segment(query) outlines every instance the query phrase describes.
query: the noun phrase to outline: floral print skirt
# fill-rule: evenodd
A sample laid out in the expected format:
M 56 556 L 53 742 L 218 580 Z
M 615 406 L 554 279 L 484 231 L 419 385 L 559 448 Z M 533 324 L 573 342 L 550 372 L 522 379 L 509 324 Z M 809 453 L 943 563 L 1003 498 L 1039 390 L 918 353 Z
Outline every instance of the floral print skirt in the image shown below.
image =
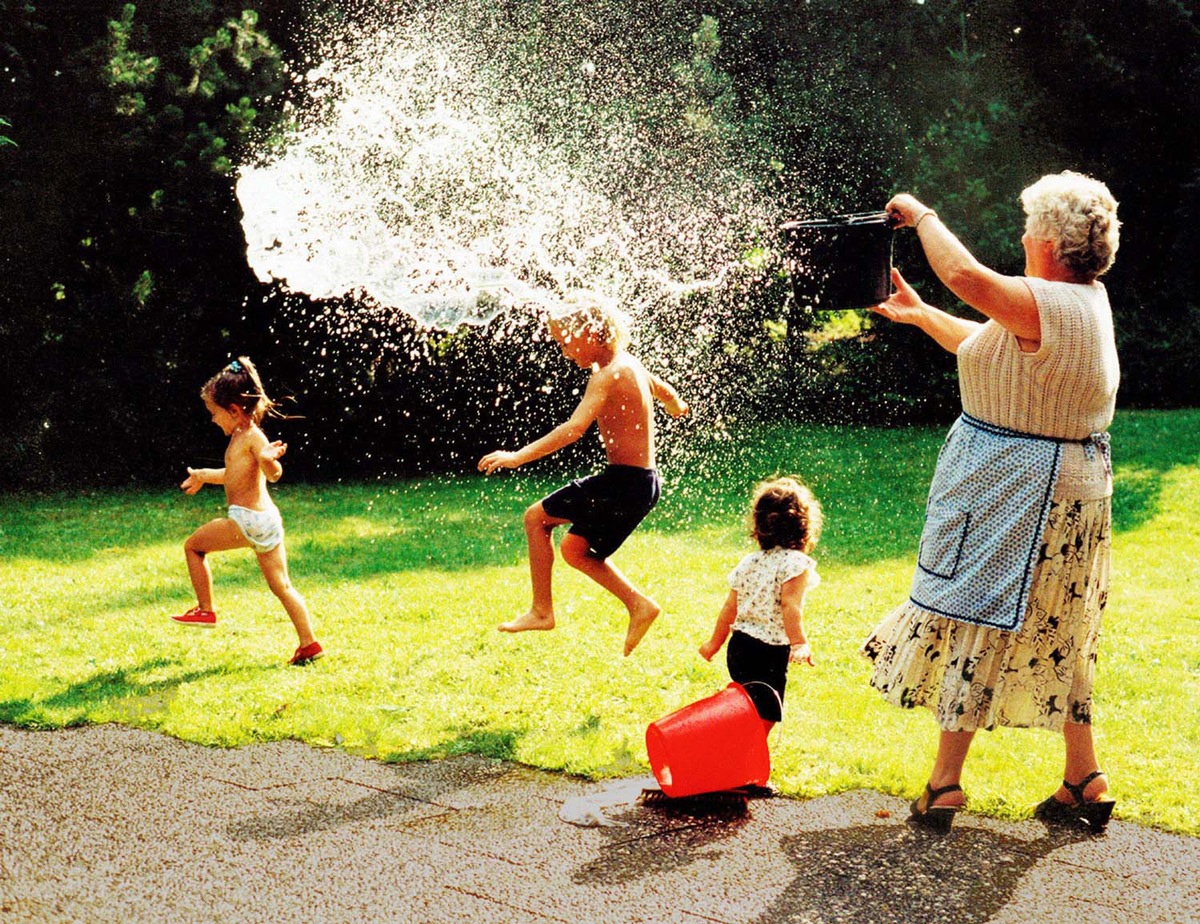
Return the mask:
M 1008 631 L 950 620 L 927 612 L 909 602 L 895 609 L 879 624 L 860 650 L 874 664 L 871 683 L 891 704 L 907 708 L 923 706 L 933 710 L 943 731 L 968 731 L 1005 726 L 1060 730 L 1065 722 L 1088 724 L 1092 716 L 1092 691 L 1102 616 L 1108 593 L 1111 543 L 1111 498 L 1092 500 L 1053 500 L 1034 575 L 1026 617 L 1020 629 Z

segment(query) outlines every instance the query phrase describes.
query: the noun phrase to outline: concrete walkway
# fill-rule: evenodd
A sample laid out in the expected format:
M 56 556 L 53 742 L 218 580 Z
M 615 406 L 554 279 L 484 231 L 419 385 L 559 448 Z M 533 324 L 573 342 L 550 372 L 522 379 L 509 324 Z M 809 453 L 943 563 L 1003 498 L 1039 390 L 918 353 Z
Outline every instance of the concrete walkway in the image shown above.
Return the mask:
M 779 798 L 689 812 L 657 805 L 628 805 L 608 827 L 575 827 L 558 818 L 564 801 L 604 790 L 605 785 L 474 756 L 394 766 L 291 742 L 217 750 L 117 725 L 34 733 L 0 726 L 0 923 L 20 922 L 460 922 L 605 924 L 609 922 L 931 924 L 1200 922 L 1200 841 L 1117 821 L 1102 838 L 1032 822 L 1006 823 L 965 815 L 945 837 L 911 828 L 902 800 L 864 791 L 806 801 Z

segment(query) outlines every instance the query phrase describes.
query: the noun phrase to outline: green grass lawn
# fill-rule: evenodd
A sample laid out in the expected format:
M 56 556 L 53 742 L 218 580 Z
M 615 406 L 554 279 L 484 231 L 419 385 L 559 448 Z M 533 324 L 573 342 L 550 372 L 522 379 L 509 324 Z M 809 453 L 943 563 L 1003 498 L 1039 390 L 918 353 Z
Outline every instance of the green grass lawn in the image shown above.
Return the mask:
M 247 551 L 213 555 L 220 625 L 210 631 L 179 627 L 167 618 L 194 604 L 180 546 L 193 527 L 223 511 L 221 491 L 107 491 L 0 497 L 0 721 L 31 728 L 115 721 L 217 746 L 291 737 L 381 759 L 414 760 L 472 751 L 597 777 L 647 773 L 644 734 L 647 723 L 725 685 L 723 654 L 710 665 L 696 655 L 726 592 L 726 574 L 751 545 L 744 532 L 744 505 L 754 482 L 776 472 L 798 474 L 812 485 L 826 508 L 826 533 L 816 551 L 825 583 L 810 598 L 806 619 L 818 666 L 792 669 L 787 720 L 772 738 L 773 780 L 785 793 L 812 796 L 862 787 L 911 796 L 923 785 L 937 735 L 930 713 L 889 708 L 867 684 L 868 665 L 856 648 L 877 620 L 906 597 L 929 479 L 944 429 L 774 428 L 676 440 L 665 469 L 668 485 L 659 507 L 613 560 L 666 608 L 633 656 L 620 656 L 626 621 L 619 604 L 565 565 L 555 571 L 558 628 L 551 633 L 500 634 L 494 626 L 525 609 L 529 592 L 520 511 L 562 480 L 545 464 L 487 479 L 473 475 L 374 484 L 278 485 L 274 493 L 285 517 L 293 581 L 308 600 L 329 656 L 302 670 L 285 666 L 296 636 Z M 1121 413 L 1112 429 L 1116 469 L 1114 573 L 1096 691 L 1098 745 L 1122 818 L 1200 834 L 1200 798 L 1191 787 L 1200 745 L 1200 542 L 1200 411 Z M 978 735 L 964 781 L 975 811 L 1016 819 L 1056 787 L 1061 767 L 1061 737 L 1044 732 L 1006 729 Z

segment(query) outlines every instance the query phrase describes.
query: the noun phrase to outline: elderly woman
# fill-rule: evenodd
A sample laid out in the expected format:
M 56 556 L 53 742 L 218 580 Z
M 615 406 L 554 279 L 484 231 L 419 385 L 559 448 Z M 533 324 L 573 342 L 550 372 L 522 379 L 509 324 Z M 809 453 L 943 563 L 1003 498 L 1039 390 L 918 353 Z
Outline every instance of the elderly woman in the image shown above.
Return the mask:
M 1114 804 L 1096 758 L 1091 728 L 1093 679 L 1109 577 L 1112 478 L 1106 430 L 1113 416 L 1119 373 L 1108 294 L 1097 278 L 1111 266 L 1118 246 L 1116 202 L 1104 184 L 1078 173 L 1048 175 L 1023 191 L 1025 275 L 1007 277 L 982 266 L 930 209 L 909 194 L 896 195 L 886 209 L 898 225 L 914 227 L 935 274 L 955 296 L 990 319 L 982 324 L 931 307 L 893 270 L 896 293 L 873 310 L 895 322 L 916 325 L 957 357 L 963 413 L 952 427 L 937 460 L 910 598 L 882 621 L 862 648 L 873 664 L 871 682 L 893 705 L 931 708 L 942 731 L 926 790 L 912 805 L 911 822 L 945 831 L 966 801 L 959 779 L 975 731 L 1000 725 L 1061 730 L 1065 743 L 1064 784 L 1035 810 L 1043 820 L 1105 829 Z

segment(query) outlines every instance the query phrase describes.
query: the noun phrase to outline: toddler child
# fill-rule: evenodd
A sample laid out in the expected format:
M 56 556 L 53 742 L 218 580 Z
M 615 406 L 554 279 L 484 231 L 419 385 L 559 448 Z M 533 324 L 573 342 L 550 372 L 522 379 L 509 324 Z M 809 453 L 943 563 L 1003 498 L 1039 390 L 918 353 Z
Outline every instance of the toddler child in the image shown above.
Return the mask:
M 822 524 L 822 509 L 809 489 L 792 478 L 782 477 L 759 484 L 751 503 L 751 532 L 761 549 L 745 556 L 729 576 L 731 589 L 719 613 L 712 635 L 698 650 L 709 661 L 729 638 L 727 661 L 731 680 L 743 685 L 760 682 L 774 690 L 774 694 L 756 684 L 747 688 L 767 732 L 781 719 L 789 663 L 814 664 L 804 628 L 803 611 L 806 593 L 820 582 L 815 561 L 809 555 L 819 537 Z
M 527 613 L 497 627 L 506 633 L 555 628 L 551 582 L 554 553 L 552 534 L 557 525 L 572 524 L 560 547 L 563 559 L 618 598 L 628 611 L 629 621 L 623 652 L 629 656 L 661 611 L 657 603 L 633 586 L 608 560 L 656 504 L 662 486 L 655 465 L 654 399 L 660 401 L 672 416 L 684 415 L 688 408 L 675 389 L 650 372 L 626 349 L 629 334 L 621 316 L 588 293 L 577 293 L 569 299 L 575 309 L 548 322 L 549 331 L 565 357 L 591 372 L 583 397 L 567 421 L 517 451 L 498 450 L 484 456 L 477 467 L 488 475 L 502 468 L 514 468 L 550 454 L 578 440 L 595 420 L 608 463 L 600 473 L 574 481 L 528 508 L 524 517 L 530 560 L 532 603 Z
M 262 418 L 276 407 L 265 393 L 258 373 L 247 356 L 235 359 L 203 385 L 200 395 L 214 423 L 229 437 L 222 469 L 187 469 L 189 475 L 180 486 L 189 495 L 197 493 L 205 484 L 224 484 L 229 516 L 215 519 L 198 528 L 184 543 L 188 570 L 199 604 L 173 620 L 186 625 L 210 627 L 216 624 L 208 553 L 238 548 L 253 548 L 268 586 L 284 606 L 298 634 L 299 645 L 289 662 L 300 666 L 324 655 L 314 636 L 306 604 L 289 580 L 281 515 L 268 494 L 266 483 L 278 481 L 282 474 L 280 460 L 288 447 L 281 441 L 270 442 L 260 427 Z

